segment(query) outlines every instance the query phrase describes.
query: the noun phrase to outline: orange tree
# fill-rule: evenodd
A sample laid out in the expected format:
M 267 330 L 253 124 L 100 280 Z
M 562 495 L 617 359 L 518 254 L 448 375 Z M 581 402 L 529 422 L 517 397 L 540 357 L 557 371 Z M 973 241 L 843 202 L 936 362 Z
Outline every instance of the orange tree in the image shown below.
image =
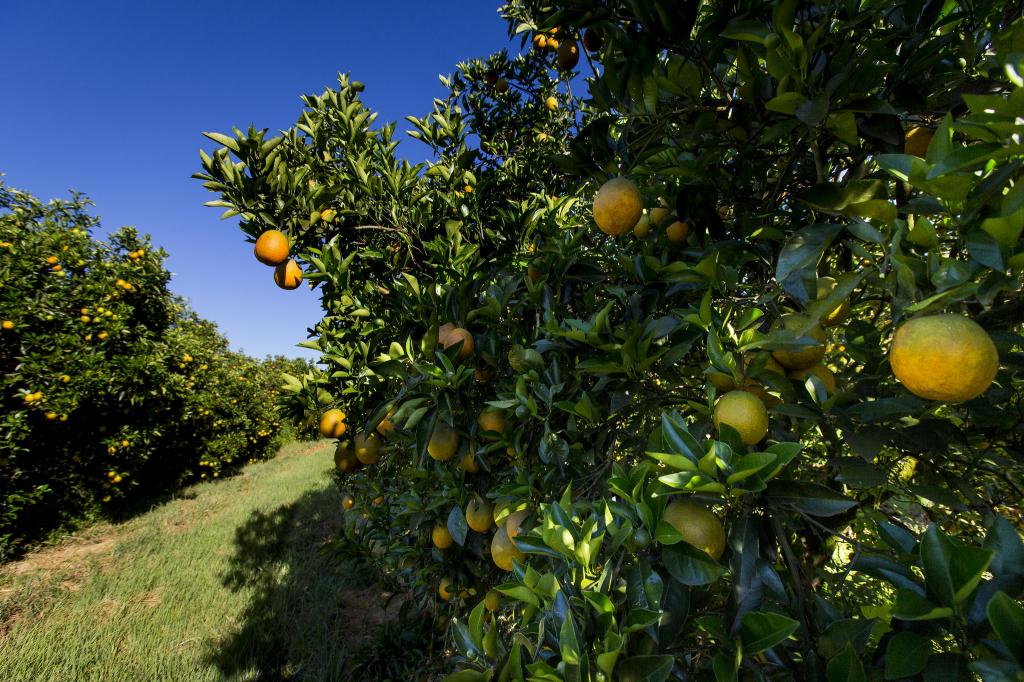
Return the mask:
M 322 298 L 324 316 L 307 345 L 321 351 L 326 369 L 290 383 L 288 401 L 314 418 L 332 408 L 347 414 L 335 458 L 351 522 L 343 548 L 362 551 L 436 607 L 446 646 L 434 664 L 457 671 L 451 679 L 902 679 L 1019 679 L 1024 647 L 1020 353 L 1023 196 L 1021 187 L 1024 26 L 1002 2 L 886 4 L 591 2 L 514 2 L 501 9 L 525 52 L 460 63 L 430 115 L 409 121 L 436 160 L 414 167 L 395 158 L 394 125 L 376 129 L 355 81 L 307 98 L 298 124 L 277 138 L 255 129 L 208 135 L 221 145 L 197 173 L 251 239 L 278 229 Z M 584 99 L 570 96 L 577 60 L 588 74 Z
M 87 212 L 88 202 L 80 196 L 44 204 L 29 195 L 0 185 L 0 403 L 3 407 L 0 423 L 0 554 L 6 556 L 61 525 L 101 511 L 115 512 L 187 481 L 218 476 L 244 462 L 274 454 L 282 426 L 273 409 L 282 368 L 228 352 L 227 343 L 211 323 L 201 320 L 167 290 L 170 274 L 163 265 L 164 254 L 131 228 L 120 229 L 104 243 L 91 236 L 98 221 Z

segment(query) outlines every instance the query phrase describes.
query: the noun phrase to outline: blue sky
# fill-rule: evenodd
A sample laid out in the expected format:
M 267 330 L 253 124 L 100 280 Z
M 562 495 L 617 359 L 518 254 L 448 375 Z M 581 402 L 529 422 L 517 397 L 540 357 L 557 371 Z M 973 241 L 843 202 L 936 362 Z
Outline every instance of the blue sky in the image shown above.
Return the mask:
M 363 100 L 380 115 L 377 122 L 398 121 L 430 111 L 432 98 L 443 93 L 436 75 L 450 72 L 459 60 L 491 53 L 508 44 L 505 25 L 496 12 L 499 1 L 416 2 L 412 1 L 291 3 L 229 0 L 171 2 L 51 0 L 6 0 L 2 14 L 5 26 L 0 55 L 5 74 L 0 113 L 0 168 L 8 185 L 48 198 L 67 195 L 69 188 L 85 192 L 94 200 L 105 230 L 134 224 L 168 252 L 173 291 L 186 297 L 201 315 L 217 323 L 235 348 L 257 356 L 272 354 L 314 357 L 315 353 L 294 347 L 320 317 L 318 295 L 304 287 L 287 293 L 273 285 L 271 269 L 256 262 L 234 220 L 219 221 L 220 209 L 204 208 L 201 203 L 214 198 L 189 176 L 199 170 L 198 150 L 215 146 L 200 133 L 254 125 L 275 131 L 292 126 L 301 111 L 300 96 L 335 85 L 338 71 L 347 71 L 367 85 Z M 408 139 L 399 151 L 414 161 L 424 158 L 418 142 Z

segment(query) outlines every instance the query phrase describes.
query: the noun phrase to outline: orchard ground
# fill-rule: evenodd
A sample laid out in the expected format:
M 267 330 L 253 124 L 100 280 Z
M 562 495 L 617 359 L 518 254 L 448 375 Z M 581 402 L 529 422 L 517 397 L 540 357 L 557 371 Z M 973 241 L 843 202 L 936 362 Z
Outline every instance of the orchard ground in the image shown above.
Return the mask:
M 398 604 L 397 598 L 385 609 L 379 586 L 359 571 L 338 571 L 320 549 L 339 533 L 341 497 L 330 478 L 333 448 L 329 442 L 287 444 L 275 459 L 246 467 L 238 477 L 187 487 L 175 499 L 125 523 L 97 525 L 0 569 L 0 680 L 129 679 L 344 679 L 346 661 Z

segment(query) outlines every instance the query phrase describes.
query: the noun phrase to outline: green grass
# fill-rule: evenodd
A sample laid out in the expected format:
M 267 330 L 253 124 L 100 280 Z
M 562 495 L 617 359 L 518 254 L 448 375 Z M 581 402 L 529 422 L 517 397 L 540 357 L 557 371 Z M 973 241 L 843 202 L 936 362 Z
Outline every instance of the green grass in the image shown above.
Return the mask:
M 345 656 L 375 621 L 380 623 L 379 591 L 362 576 L 345 576 L 317 550 L 336 535 L 341 521 L 340 495 L 329 477 L 332 460 L 328 442 L 288 444 L 275 460 L 251 465 L 235 478 L 193 486 L 173 500 L 120 525 L 102 524 L 0 569 L 0 680 L 132 680 L 345 679 Z

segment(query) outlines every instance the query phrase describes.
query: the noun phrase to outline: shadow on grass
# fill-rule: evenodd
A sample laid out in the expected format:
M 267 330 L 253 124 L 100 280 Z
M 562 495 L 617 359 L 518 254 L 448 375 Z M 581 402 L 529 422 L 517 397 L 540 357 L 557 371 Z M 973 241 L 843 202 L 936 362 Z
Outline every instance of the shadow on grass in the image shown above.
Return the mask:
M 332 485 L 323 491 L 311 491 L 295 501 L 268 512 L 257 510 L 236 531 L 234 550 L 222 579 L 224 585 L 234 592 L 247 592 L 252 598 L 242 615 L 240 623 L 219 641 L 211 642 L 210 659 L 228 679 L 345 679 L 346 632 L 363 618 L 359 610 L 373 608 L 376 600 L 364 598 L 364 604 L 346 604 L 345 593 L 366 576 L 344 574 L 319 550 L 337 535 L 341 524 L 340 495 Z

